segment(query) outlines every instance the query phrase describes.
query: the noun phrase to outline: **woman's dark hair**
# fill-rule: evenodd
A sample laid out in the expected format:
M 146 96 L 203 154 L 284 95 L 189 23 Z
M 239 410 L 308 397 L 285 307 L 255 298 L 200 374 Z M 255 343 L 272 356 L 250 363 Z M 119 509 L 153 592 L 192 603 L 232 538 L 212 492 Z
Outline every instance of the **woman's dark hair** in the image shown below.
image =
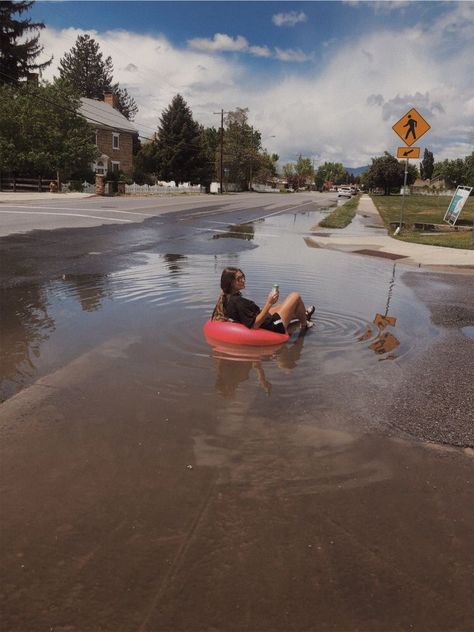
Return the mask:
M 213 311 L 211 319 L 214 320 L 227 320 L 226 307 L 229 295 L 232 294 L 233 288 L 233 283 L 238 273 L 242 274 L 245 279 L 245 276 L 241 269 L 233 267 L 226 267 L 221 274 L 221 294 Z

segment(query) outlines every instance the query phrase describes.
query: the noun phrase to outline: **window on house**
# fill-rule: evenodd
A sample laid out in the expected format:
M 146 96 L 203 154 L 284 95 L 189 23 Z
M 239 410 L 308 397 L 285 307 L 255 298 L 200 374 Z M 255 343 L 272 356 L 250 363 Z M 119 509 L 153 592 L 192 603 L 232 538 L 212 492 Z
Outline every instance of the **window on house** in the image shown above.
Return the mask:
M 112 161 L 112 173 L 117 174 L 119 173 L 120 169 L 120 162 Z
M 95 145 L 98 146 L 98 131 L 96 128 L 95 133 Z
M 119 138 L 120 134 L 118 133 L 112 133 L 113 139 L 112 138 L 113 144 L 112 142 L 113 149 L 119 149 L 120 147 L 119 142 Z

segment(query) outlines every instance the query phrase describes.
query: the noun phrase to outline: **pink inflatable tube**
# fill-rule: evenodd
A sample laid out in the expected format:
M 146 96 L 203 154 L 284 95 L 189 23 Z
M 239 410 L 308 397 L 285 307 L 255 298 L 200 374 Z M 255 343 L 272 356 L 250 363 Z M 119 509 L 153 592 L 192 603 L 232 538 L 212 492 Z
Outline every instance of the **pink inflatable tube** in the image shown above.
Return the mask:
M 289 334 L 282 334 L 259 328 L 257 329 L 250 329 L 239 323 L 227 321 L 215 321 L 209 320 L 204 325 L 203 330 L 206 338 L 221 342 L 237 345 L 262 346 L 283 344 L 289 340 Z

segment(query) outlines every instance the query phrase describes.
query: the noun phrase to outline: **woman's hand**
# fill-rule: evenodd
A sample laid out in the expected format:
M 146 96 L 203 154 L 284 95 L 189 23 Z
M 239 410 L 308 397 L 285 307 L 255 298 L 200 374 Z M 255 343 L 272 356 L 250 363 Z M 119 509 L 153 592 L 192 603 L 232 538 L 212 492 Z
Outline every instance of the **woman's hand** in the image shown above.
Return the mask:
M 252 327 L 254 329 L 258 329 L 262 323 L 269 312 L 271 307 L 277 302 L 279 298 L 279 294 L 278 290 L 272 290 L 268 296 L 265 304 L 259 313 L 256 317 L 255 321 Z
M 277 290 L 272 290 L 269 294 L 267 298 L 267 303 L 271 304 L 269 305 L 273 305 L 278 302 L 279 296 L 279 291 Z

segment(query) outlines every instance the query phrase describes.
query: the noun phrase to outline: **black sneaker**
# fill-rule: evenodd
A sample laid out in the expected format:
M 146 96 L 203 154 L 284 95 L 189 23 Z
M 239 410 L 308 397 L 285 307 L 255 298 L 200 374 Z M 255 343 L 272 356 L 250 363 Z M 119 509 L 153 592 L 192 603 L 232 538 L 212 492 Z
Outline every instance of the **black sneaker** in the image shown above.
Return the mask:
M 311 318 L 315 310 L 315 306 L 313 305 L 312 305 L 307 309 L 306 310 L 306 319 L 307 321 L 311 320 Z

